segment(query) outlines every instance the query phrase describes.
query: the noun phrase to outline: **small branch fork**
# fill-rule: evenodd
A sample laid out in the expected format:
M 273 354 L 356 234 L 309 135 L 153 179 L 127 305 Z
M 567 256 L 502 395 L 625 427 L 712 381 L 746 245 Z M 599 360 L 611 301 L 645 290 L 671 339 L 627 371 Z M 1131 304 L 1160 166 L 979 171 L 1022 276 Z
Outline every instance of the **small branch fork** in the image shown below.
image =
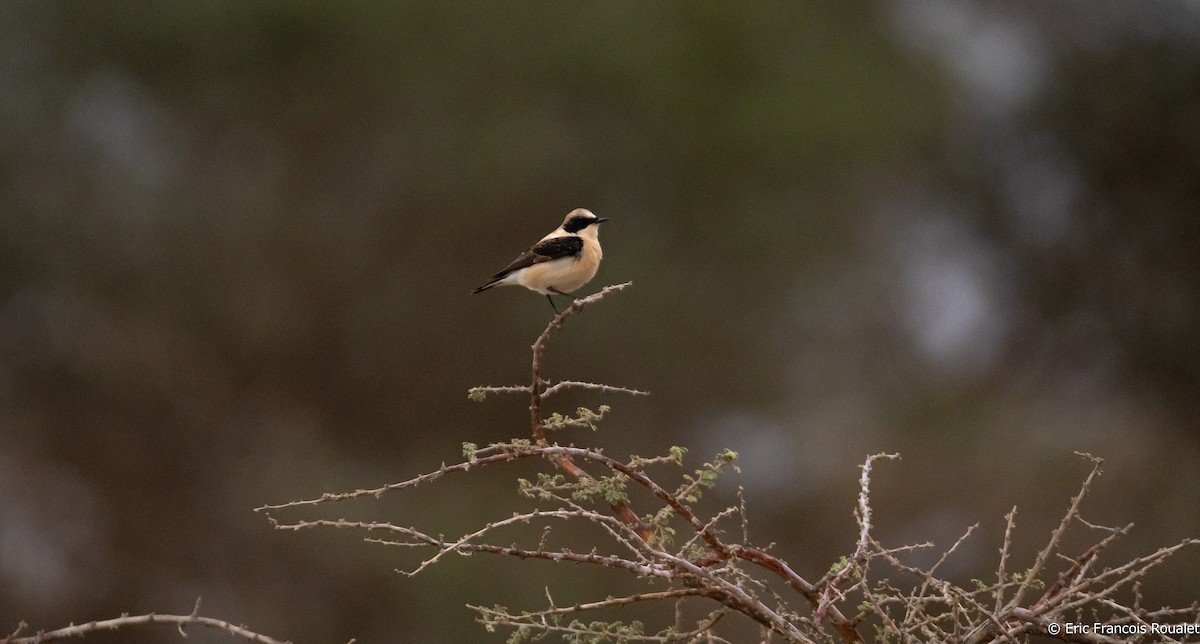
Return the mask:
M 171 624 L 176 626 L 181 637 L 187 638 L 186 627 L 192 624 L 226 632 L 238 638 L 262 644 L 291 644 L 248 630 L 243 626 L 235 625 L 225 621 L 199 615 L 200 600 L 198 597 L 191 615 L 174 615 L 150 614 L 134 616 L 126 615 L 117 618 L 95 621 L 48 631 L 40 631 L 31 635 L 20 635 L 28 626 L 22 622 L 10 635 L 0 637 L 0 644 L 38 644 L 45 642 L 81 637 L 104 631 L 113 631 L 128 627 L 132 627 L 150 624 Z
M 538 445 L 546 445 L 546 428 L 541 411 L 544 382 L 541 375 L 543 357 L 545 346 L 554 332 L 561 328 L 571 316 L 589 305 L 599 301 L 609 294 L 623 289 L 629 286 L 631 282 L 607 286 L 595 294 L 574 300 L 572 304 L 556 315 L 532 345 L 532 357 L 530 395 L 530 414 L 532 435 Z M 652 539 L 653 533 L 623 500 L 610 503 L 613 512 L 621 521 L 635 530 L 643 541 Z M 591 480 L 590 475 L 576 465 L 568 455 L 550 459 L 557 467 L 578 480 Z
M 560 330 L 571 316 L 591 304 L 598 302 L 611 293 L 622 290 L 632 284 L 632 281 L 619 284 L 607 286 L 595 294 L 574 300 L 572 304 L 557 314 L 538 337 L 532 346 L 531 384 L 527 390 L 530 394 L 531 400 L 529 409 L 533 436 L 539 445 L 546 445 L 545 427 L 541 413 L 542 398 L 549 393 L 543 390 L 545 383 L 541 376 L 543 355 L 546 344 L 555 331 Z M 565 388 L 563 382 L 552 386 L 551 390 Z M 574 383 L 570 386 L 580 386 L 587 387 L 587 383 Z M 635 390 L 625 390 L 640 395 L 645 393 Z M 624 390 L 624 388 L 612 388 L 618 390 Z

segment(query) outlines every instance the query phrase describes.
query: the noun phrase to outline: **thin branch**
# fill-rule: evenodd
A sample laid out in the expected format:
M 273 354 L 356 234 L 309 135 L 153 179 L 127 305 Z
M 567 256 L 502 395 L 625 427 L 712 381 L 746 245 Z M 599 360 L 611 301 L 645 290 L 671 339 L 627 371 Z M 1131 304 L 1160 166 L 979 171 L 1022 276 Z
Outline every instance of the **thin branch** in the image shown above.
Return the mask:
M 701 593 L 695 588 L 681 588 L 663 591 L 643 593 L 618 597 L 611 597 L 600 601 L 581 603 L 566 607 L 554 607 L 546 610 L 527 613 L 531 616 L 548 615 L 557 615 L 601 609 L 648 601 L 695 596 Z
M 715 611 L 686 631 L 674 628 L 652 635 L 642 634 L 619 623 L 601 626 L 585 626 L 576 620 L 565 626 L 558 621 L 562 615 L 605 607 L 620 606 L 639 601 L 668 599 L 674 597 L 694 596 L 703 595 L 701 591 L 683 590 L 658 593 L 648 593 L 562 608 L 553 607 L 549 610 L 512 614 L 502 607 L 467 606 L 479 614 L 479 621 L 490 626 L 504 626 L 516 628 L 531 628 L 547 633 L 558 633 L 572 641 L 670 642 L 692 641 L 713 627 L 725 615 L 724 611 Z M 722 638 L 711 636 L 711 642 L 727 642 Z
M 481 399 L 481 396 L 490 393 L 530 393 L 530 387 L 526 385 L 519 385 L 515 386 L 480 386 L 474 387 L 468 390 L 468 397 L 474 399 Z
M 20 627 L 10 635 L 0 639 L 0 644 L 34 644 L 63 639 L 83 637 L 103 631 L 112 631 L 124 628 L 152 624 L 170 624 L 176 626 L 181 636 L 186 638 L 185 626 L 195 625 L 222 631 L 245 640 L 262 644 L 290 644 L 250 630 L 242 626 L 225 621 L 199 615 L 200 599 L 197 599 L 193 612 L 188 615 L 174 615 L 150 614 L 134 616 L 126 615 L 117 618 L 94 621 L 85 624 L 73 625 L 50 631 L 41 631 L 31 636 L 19 636 Z
M 874 461 L 880 459 L 897 460 L 901 457 L 899 453 L 882 453 L 869 456 L 861 467 L 860 490 L 856 515 L 860 530 L 856 550 L 850 561 L 829 581 L 818 603 L 813 619 L 817 624 L 821 623 L 835 600 L 835 594 L 840 599 L 840 586 L 855 570 L 856 566 L 862 566 L 867 563 L 870 547 L 871 516 L 870 493 L 871 472 Z
M 1007 583 L 1007 576 L 1006 567 L 1012 544 L 1012 536 L 1015 525 L 1015 518 L 1018 508 L 1014 506 L 1006 516 L 1005 533 L 1000 551 L 1000 556 L 997 571 L 997 587 L 995 593 L 995 611 L 998 615 L 1002 609 L 1004 601 L 1004 589 Z
M 649 392 L 629 388 L 579 381 L 561 381 L 546 388 L 542 393 L 543 398 L 547 397 L 564 389 L 569 388 L 578 388 L 609 393 L 624 393 L 637 396 L 644 396 L 649 395 Z M 523 387 L 525 392 L 529 391 L 529 387 Z
M 324 493 L 318 498 L 275 504 L 268 504 L 255 508 L 256 513 L 299 506 L 316 505 L 321 503 L 345 501 L 369 496 L 377 498 L 390 491 L 408 488 L 435 480 L 449 473 L 467 471 L 473 467 L 486 465 L 498 462 L 507 462 L 530 456 L 532 454 L 518 450 L 514 445 L 504 445 L 506 451 L 475 457 L 467 461 L 448 466 L 444 465 L 437 470 L 400 482 L 369 489 L 359 489 L 352 492 L 338 493 Z
M 1076 452 L 1081 456 L 1091 461 L 1093 466 L 1077 495 L 1072 498 L 1068 511 L 1059 525 L 1052 534 L 1049 542 L 1038 554 L 1033 566 L 1024 574 L 1021 585 L 1017 589 L 1013 597 L 1007 605 L 1006 610 L 1011 610 L 1021 605 L 1024 596 L 1033 582 L 1041 572 L 1051 554 L 1057 550 L 1059 542 L 1073 519 L 1079 514 L 1079 506 L 1089 490 L 1092 483 L 1101 470 L 1103 459 L 1088 454 Z
M 636 389 L 581 381 L 566 380 L 553 383 L 543 380 L 543 385 L 547 385 L 542 392 L 542 397 L 546 398 L 567 388 L 576 388 L 607 393 L 624 393 L 637 396 L 647 396 L 649 392 Z M 528 394 L 532 391 L 530 385 L 492 386 L 476 386 L 468 390 L 468 396 L 476 400 L 482 395 L 493 393 L 509 393 Z
M 599 523 L 610 522 L 620 525 L 616 519 L 597 513 L 582 513 L 566 510 L 524 512 L 506 520 L 489 524 L 483 529 L 454 542 L 446 542 L 442 537 L 436 537 L 415 529 L 388 523 L 350 521 L 343 519 L 322 519 L 285 524 L 275 523 L 277 529 L 294 531 L 321 527 L 344 528 L 392 532 L 410 540 L 402 541 L 369 538 L 365 541 L 385 545 L 411 547 L 415 546 L 436 548 L 440 551 L 433 559 L 422 562 L 418 567 L 410 571 L 398 571 L 407 576 L 414 576 L 447 553 L 466 555 L 477 553 L 497 554 L 524 559 L 537 559 L 566 562 L 599 564 L 610 567 L 626 569 L 636 574 L 669 578 L 669 570 L 663 566 L 647 562 L 637 562 L 613 555 L 602 555 L 594 553 L 578 553 L 567 550 L 526 549 L 515 546 L 502 546 L 469 542 L 468 537 L 474 537 L 502 524 L 523 523 L 538 518 L 580 518 Z

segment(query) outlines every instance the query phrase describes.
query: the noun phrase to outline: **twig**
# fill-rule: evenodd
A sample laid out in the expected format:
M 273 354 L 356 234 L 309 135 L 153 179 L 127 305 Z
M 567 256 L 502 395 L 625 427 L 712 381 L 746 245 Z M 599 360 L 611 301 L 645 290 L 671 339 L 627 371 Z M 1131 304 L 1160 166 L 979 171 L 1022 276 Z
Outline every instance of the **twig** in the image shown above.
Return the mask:
M 623 393 L 642 396 L 649 395 L 649 392 L 630 388 L 588 382 L 567 380 L 552 384 L 548 381 L 543 380 L 543 385 L 547 385 L 541 394 L 543 399 L 568 388 L 576 388 L 597 391 L 607 393 Z M 482 386 L 474 387 L 468 390 L 468 396 L 474 398 L 490 393 L 513 393 L 528 394 L 532 391 L 529 385 L 515 385 L 513 386 Z
M 713 627 L 725 615 L 724 611 L 715 611 L 686 631 L 675 628 L 651 636 L 631 631 L 618 632 L 619 624 L 608 624 L 602 627 L 593 622 L 592 626 L 586 626 L 576 620 L 564 626 L 559 620 L 562 615 L 600 608 L 626 605 L 633 602 L 702 595 L 700 591 L 684 590 L 640 594 L 562 608 L 553 607 L 549 610 L 513 614 L 500 607 L 467 606 L 479 614 L 479 621 L 486 624 L 535 629 L 547 633 L 560 633 L 569 641 L 673 642 L 692 641 Z M 728 642 L 710 634 L 710 642 Z
M 649 392 L 629 388 L 579 381 L 561 381 L 546 388 L 542 393 L 543 398 L 547 397 L 564 389 L 569 388 L 579 388 L 609 393 L 624 393 L 637 396 L 644 396 L 649 395 Z M 526 386 L 525 391 L 530 391 Z
M 520 451 L 513 446 L 504 446 L 511 450 L 472 458 L 464 462 L 448 466 L 444 465 L 437 470 L 400 482 L 369 489 L 359 489 L 352 492 L 338 493 L 324 493 L 317 498 L 274 504 L 268 504 L 255 508 L 256 513 L 299 506 L 315 505 L 328 502 L 338 502 L 370 496 L 377 498 L 390 491 L 413 487 L 435 480 L 449 473 L 458 472 L 465 472 L 474 467 L 497 462 L 507 462 L 531 455 Z
M 1000 614 L 1004 601 L 1004 589 L 1007 583 L 1007 576 L 1006 567 L 1012 543 L 1012 534 L 1015 527 L 1016 506 L 1014 506 L 1006 516 L 1005 531 L 1001 548 L 997 572 L 997 588 L 995 592 L 995 613 Z
M 860 530 L 858 542 L 854 555 L 846 564 L 828 583 L 818 603 L 813 619 L 818 625 L 823 621 L 839 592 L 840 585 L 854 572 L 856 566 L 862 566 L 866 564 L 869 556 L 871 523 L 870 490 L 870 475 L 874 461 L 878 459 L 896 460 L 900 458 L 900 453 L 881 453 L 869 456 L 861 467 L 860 490 L 856 515 Z
M 0 640 L 0 644 L 38 644 L 45 642 L 70 638 L 84 637 L 102 631 L 109 631 L 149 624 L 172 624 L 176 626 L 181 636 L 186 638 L 185 626 L 196 625 L 223 631 L 242 639 L 263 644 L 290 644 L 250 630 L 226 621 L 199 615 L 200 599 L 197 599 L 194 609 L 190 615 L 165 615 L 152 613 L 138 616 L 123 615 L 117 618 L 94 621 L 85 624 L 73 625 L 49 631 L 41 631 L 34 635 L 19 637 L 20 627 L 10 635 Z
M 1049 556 L 1056 550 L 1061 539 L 1071 522 L 1079 513 L 1079 506 L 1089 490 L 1092 483 L 1101 470 L 1103 459 L 1088 454 L 1076 452 L 1081 456 L 1091 461 L 1093 466 L 1077 495 L 1072 498 L 1068 511 L 1059 525 L 1052 534 L 1049 542 L 1038 554 L 1033 565 L 1024 575 L 1013 597 L 1007 605 L 1006 610 L 1011 610 L 1020 606 L 1025 594 L 1044 567 Z

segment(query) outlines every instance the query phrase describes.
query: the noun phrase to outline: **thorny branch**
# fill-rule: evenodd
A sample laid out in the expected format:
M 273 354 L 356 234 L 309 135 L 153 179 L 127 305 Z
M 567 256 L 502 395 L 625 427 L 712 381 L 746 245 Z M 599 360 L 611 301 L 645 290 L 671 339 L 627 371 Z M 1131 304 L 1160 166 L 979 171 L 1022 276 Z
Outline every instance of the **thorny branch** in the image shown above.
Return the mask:
M 889 454 L 878 454 L 870 456 L 861 467 L 860 488 L 856 517 L 860 528 L 858 543 L 854 555 L 828 582 L 820 598 L 813 620 L 820 624 L 833 606 L 834 600 L 844 598 L 839 589 L 853 573 L 862 576 L 866 571 L 862 569 L 868 562 L 870 555 L 871 508 L 869 500 L 870 496 L 870 476 L 874 461 L 880 459 L 900 459 L 898 452 Z
M 977 581 L 975 588 L 964 589 L 938 576 L 937 570 L 978 526 L 972 526 L 930 568 L 923 569 L 907 565 L 872 538 L 873 558 L 881 558 L 898 571 L 917 577 L 919 585 L 907 594 L 881 580 L 874 588 L 865 577 L 855 587 L 864 598 L 863 605 L 881 622 L 883 633 L 889 638 L 968 642 L 1022 642 L 1030 634 L 1050 635 L 1067 641 L 1112 642 L 1128 640 L 1094 633 L 1066 634 L 1051 629 L 1053 625 L 1081 621 L 1081 611 L 1088 610 L 1090 624 L 1114 625 L 1149 622 L 1169 614 L 1173 620 L 1194 622 L 1200 619 L 1200 606 L 1164 610 L 1153 615 L 1141 607 L 1137 581 L 1150 569 L 1161 564 L 1182 549 L 1200 544 L 1200 539 L 1187 539 L 1115 567 L 1090 573 L 1102 550 L 1133 527 L 1105 528 L 1091 524 L 1082 517 L 1080 508 L 1100 471 L 1102 459 L 1081 453 L 1093 466 L 1046 545 L 1038 551 L 1031 566 L 1022 572 L 1008 573 L 1016 510 L 1007 513 L 995 584 L 987 585 Z M 1105 532 L 1105 536 L 1077 557 L 1067 556 L 1062 550 L 1063 537 L 1070 529 L 1078 527 Z M 1031 590 L 1044 587 L 1042 575 L 1050 570 L 1053 559 L 1069 562 L 1056 576 L 1057 580 L 1034 602 L 1024 601 Z M 1112 599 L 1120 592 L 1133 589 L 1135 600 L 1130 604 Z
M 763 642 L 777 636 L 792 642 L 863 642 L 859 629 L 873 627 L 877 641 L 1019 642 L 1088 611 L 1092 620 L 1108 624 L 1143 624 L 1163 619 L 1200 620 L 1200 606 L 1147 610 L 1141 607 L 1140 579 L 1147 571 L 1200 540 L 1187 540 L 1117 566 L 1101 569 L 1097 562 L 1107 546 L 1130 530 L 1094 526 L 1080 516 L 1080 507 L 1099 472 L 1100 459 L 1083 454 L 1094 465 L 1048 542 L 1025 571 L 1011 572 L 1016 507 L 1008 514 L 994 583 L 964 588 L 940 576 L 939 569 L 977 529 L 972 525 L 928 569 L 908 564 L 902 558 L 931 544 L 884 547 L 875 536 L 870 498 L 872 468 L 877 461 L 898 459 L 898 454 L 872 454 L 861 467 L 860 489 L 854 514 L 859 528 L 856 548 L 815 585 L 794 571 L 787 562 L 750 542 L 745 500 L 724 508 L 703 512 L 698 503 L 726 466 L 732 467 L 737 454 L 726 450 L 693 474 L 680 473 L 678 485 L 664 485 L 659 468 L 681 467 L 686 449 L 672 448 L 669 455 L 615 459 L 598 449 L 551 443 L 546 436 L 552 430 L 595 425 L 605 414 L 580 409 L 578 418 L 543 416 L 543 401 L 567 387 L 644 396 L 640 390 L 569 380 L 554 382 L 542 377 L 543 353 L 550 338 L 574 313 L 629 285 L 614 285 L 576 301 L 554 317 L 532 346 L 531 379 L 529 385 L 476 387 L 468 395 L 478 401 L 490 393 L 528 394 L 531 438 L 480 447 L 464 443 L 466 459 L 397 483 L 260 507 L 258 511 L 272 512 L 372 497 L 432 482 L 446 475 L 531 458 L 547 459 L 560 473 L 540 473 L 536 481 L 520 480 L 519 493 L 540 506 L 491 521 L 457 538 L 392 523 L 321 519 L 284 522 L 268 515 L 276 529 L 297 530 L 323 527 L 364 531 L 370 543 L 434 550 L 403 573 L 412 576 L 451 555 L 481 554 L 608 567 L 668 586 L 662 589 L 559 607 L 547 592 L 548 609 L 514 612 L 503 606 L 471 606 L 489 632 L 501 626 L 513 630 L 512 642 L 552 633 L 573 641 L 725 641 L 713 629 L 725 614 L 741 613 L 761 625 Z M 649 633 L 640 622 L 582 620 L 585 613 L 656 601 L 676 603 L 674 625 Z M 580 522 L 597 526 L 601 537 L 587 553 L 551 544 L 550 523 Z M 1076 558 L 1061 552 L 1064 534 L 1079 527 L 1105 532 L 1102 538 Z M 521 523 L 543 526 L 537 545 L 503 544 L 495 532 Z M 688 625 L 681 611 L 682 603 L 700 598 L 716 601 L 721 607 Z M 640 517 L 630 506 L 630 490 L 636 488 L 655 500 L 655 512 Z M 1069 641 L 1116 642 L 1102 635 L 1059 636 Z M 892 571 L 912 580 L 899 586 L 880 572 Z M 731 540 L 728 528 L 741 536 L 741 543 Z M 789 597 L 772 578 L 796 594 Z M 1047 589 L 1042 578 L 1057 578 Z M 1034 602 L 1032 592 L 1046 588 Z
M 20 635 L 28 626 L 22 622 L 10 635 L 0 637 L 0 644 L 35 644 L 71 638 L 78 638 L 104 631 L 114 631 L 124 628 L 152 624 L 168 624 L 175 625 L 181 637 L 187 638 L 185 627 L 195 625 L 226 632 L 241 639 L 262 644 L 289 644 L 255 632 L 244 627 L 221 620 L 199 615 L 200 600 L 198 597 L 191 615 L 174 615 L 150 614 L 131 616 L 126 614 L 116 618 L 94 621 L 83 624 L 69 626 L 49 631 L 40 631 L 31 635 Z

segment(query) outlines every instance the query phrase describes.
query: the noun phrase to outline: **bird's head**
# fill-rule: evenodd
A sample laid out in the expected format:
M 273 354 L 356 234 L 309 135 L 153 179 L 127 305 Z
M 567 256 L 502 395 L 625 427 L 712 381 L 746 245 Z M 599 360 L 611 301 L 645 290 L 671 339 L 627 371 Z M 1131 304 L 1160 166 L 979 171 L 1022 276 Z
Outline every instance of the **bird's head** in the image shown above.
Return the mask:
M 580 208 L 574 210 L 569 213 L 562 224 L 562 228 L 565 232 L 582 236 L 591 237 L 596 237 L 598 232 L 598 225 L 608 220 L 608 218 L 602 217 L 598 217 L 586 209 Z

